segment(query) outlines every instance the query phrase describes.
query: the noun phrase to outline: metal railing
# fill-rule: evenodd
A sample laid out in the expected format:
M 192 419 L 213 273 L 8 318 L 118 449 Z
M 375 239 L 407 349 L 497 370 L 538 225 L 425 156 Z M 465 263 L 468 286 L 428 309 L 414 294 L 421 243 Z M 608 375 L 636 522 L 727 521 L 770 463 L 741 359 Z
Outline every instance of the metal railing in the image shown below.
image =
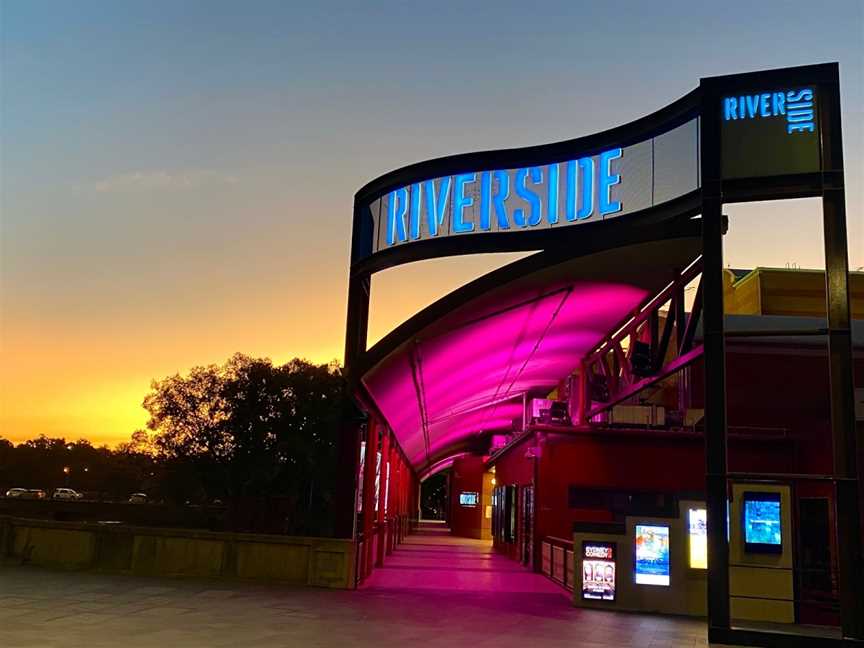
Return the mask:
M 554 537 L 544 537 L 541 541 L 541 572 L 552 580 L 558 583 L 570 591 L 574 590 L 574 550 L 572 541 Z

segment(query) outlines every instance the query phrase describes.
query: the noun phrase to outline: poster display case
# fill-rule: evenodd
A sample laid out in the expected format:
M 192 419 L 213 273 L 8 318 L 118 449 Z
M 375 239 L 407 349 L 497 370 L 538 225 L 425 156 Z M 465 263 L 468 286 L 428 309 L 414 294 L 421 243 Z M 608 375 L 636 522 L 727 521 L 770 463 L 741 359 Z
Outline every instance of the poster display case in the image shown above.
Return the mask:
M 692 569 L 707 569 L 707 512 L 705 508 L 688 508 L 687 525 L 688 523 L 689 567 Z
M 668 525 L 650 525 L 636 524 L 634 542 L 635 550 L 635 565 L 634 574 L 636 583 L 643 585 L 670 586 L 670 537 Z
M 615 601 L 616 593 L 616 543 L 585 541 L 582 546 L 582 598 L 586 600 Z

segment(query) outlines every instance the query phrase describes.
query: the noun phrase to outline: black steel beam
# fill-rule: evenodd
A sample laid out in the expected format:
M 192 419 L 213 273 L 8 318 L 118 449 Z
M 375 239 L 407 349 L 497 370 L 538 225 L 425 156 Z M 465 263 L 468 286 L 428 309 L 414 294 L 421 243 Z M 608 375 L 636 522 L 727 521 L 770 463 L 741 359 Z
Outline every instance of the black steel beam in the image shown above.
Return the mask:
M 700 287 L 703 301 L 705 376 L 705 429 L 706 497 L 708 537 L 708 616 L 709 632 L 728 631 L 730 626 L 729 575 L 729 547 L 725 523 L 727 506 L 727 438 L 723 281 L 723 242 L 722 186 L 720 138 L 719 90 L 715 81 L 702 79 L 703 105 L 700 126 L 703 256 L 703 269 Z
M 702 313 L 703 295 L 703 283 L 701 278 L 700 278 L 692 308 L 683 333 L 679 341 L 679 353 L 685 353 L 691 348 L 698 323 Z
M 839 73 L 835 73 L 834 83 L 820 87 L 819 116 L 822 138 L 822 163 L 827 176 L 823 190 L 823 236 L 825 249 L 830 401 L 834 472 L 836 477 L 836 498 L 841 625 L 845 637 L 864 640 L 864 557 L 862 553 L 862 539 L 857 460 L 858 454 L 854 405 L 854 386 L 850 312 L 848 286 L 848 262 L 839 87 Z
M 688 366 L 702 356 L 702 347 L 696 347 L 660 368 L 657 373 L 626 386 L 611 395 L 609 401 L 601 403 L 592 408 L 586 415 L 588 419 L 611 408 L 620 403 L 634 396 L 651 385 L 655 384 Z M 605 364 L 601 359 L 600 364 Z

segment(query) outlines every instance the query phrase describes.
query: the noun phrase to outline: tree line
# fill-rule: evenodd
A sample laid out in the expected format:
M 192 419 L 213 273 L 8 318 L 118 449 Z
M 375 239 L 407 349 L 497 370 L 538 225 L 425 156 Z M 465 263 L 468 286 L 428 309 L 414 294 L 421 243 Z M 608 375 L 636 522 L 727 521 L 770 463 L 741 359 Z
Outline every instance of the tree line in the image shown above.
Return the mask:
M 81 491 L 106 497 L 127 498 L 131 492 L 145 492 L 151 499 L 177 505 L 224 503 L 229 510 L 229 526 L 234 529 L 327 534 L 336 472 L 337 439 L 343 394 L 343 380 L 338 365 L 318 365 L 297 358 L 282 365 L 237 353 L 221 365 L 196 366 L 186 375 L 178 374 L 154 381 L 142 404 L 149 414 L 146 430 L 134 431 L 129 441 L 114 448 L 92 446 L 87 440 L 71 441 L 41 437 L 15 446 L 0 438 L 0 487 L 51 488 L 67 485 Z

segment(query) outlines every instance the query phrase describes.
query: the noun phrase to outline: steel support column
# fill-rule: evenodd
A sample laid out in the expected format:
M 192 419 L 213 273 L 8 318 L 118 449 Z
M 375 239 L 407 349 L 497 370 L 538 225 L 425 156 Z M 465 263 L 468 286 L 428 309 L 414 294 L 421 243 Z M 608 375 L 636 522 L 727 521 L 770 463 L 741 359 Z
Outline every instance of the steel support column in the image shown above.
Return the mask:
M 398 484 L 400 479 L 399 460 L 399 456 L 394 442 L 390 447 L 390 456 L 389 460 L 390 470 L 390 477 L 388 490 L 387 517 L 386 555 L 391 555 L 393 551 L 395 543 L 395 535 L 399 518 L 398 511 L 396 505 Z
M 723 283 L 723 232 L 720 131 L 719 99 L 703 81 L 703 108 L 700 122 L 703 260 L 702 284 L 703 308 L 703 337 L 705 385 L 705 432 L 706 498 L 708 541 L 708 611 L 709 641 L 712 629 L 727 631 L 730 626 L 729 575 L 729 548 L 726 526 L 727 500 L 727 431 Z
M 368 274 L 358 277 L 352 277 L 349 281 L 345 355 L 343 365 L 343 371 L 347 379 L 342 407 L 342 423 L 337 442 L 337 468 L 334 498 L 334 533 L 337 538 L 354 538 L 356 529 L 357 479 L 359 471 L 360 436 L 361 414 L 353 401 L 352 371 L 360 354 L 365 350 L 367 338 L 368 316 L 371 280 Z
M 364 547 L 362 565 L 362 573 L 364 577 L 370 575 L 372 568 L 372 550 L 374 542 L 375 504 L 375 485 L 376 477 L 379 425 L 374 417 L 370 417 L 367 429 L 364 465 L 363 496 L 363 525 Z
M 388 479 L 388 470 L 390 455 L 390 431 L 385 428 L 382 433 L 381 446 L 381 457 L 379 487 L 378 508 L 376 517 L 378 525 L 375 566 L 383 566 L 388 533 L 387 524 L 387 520 L 385 512 L 387 499 L 389 498 Z
M 825 248 L 830 402 L 834 473 L 836 482 L 836 498 L 841 626 L 844 637 L 864 640 L 864 559 L 862 553 L 861 521 L 857 460 L 858 454 L 854 405 L 854 383 L 850 312 L 848 288 L 848 259 L 839 93 L 839 79 L 837 79 L 833 97 L 823 92 L 819 111 L 822 136 L 823 192 L 822 196 L 824 244 Z

